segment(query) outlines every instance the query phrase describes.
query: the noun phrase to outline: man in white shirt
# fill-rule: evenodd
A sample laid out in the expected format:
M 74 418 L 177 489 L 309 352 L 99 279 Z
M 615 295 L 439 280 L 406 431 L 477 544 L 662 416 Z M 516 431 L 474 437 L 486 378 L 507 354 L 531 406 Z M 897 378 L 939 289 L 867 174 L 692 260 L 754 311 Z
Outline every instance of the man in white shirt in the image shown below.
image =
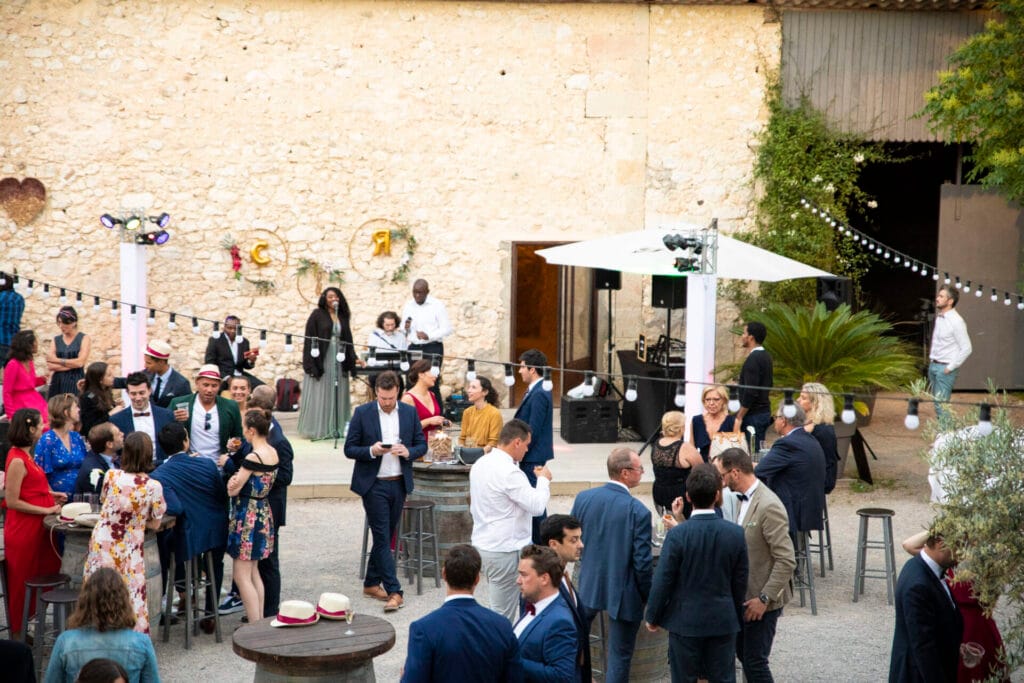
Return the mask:
M 453 332 L 444 304 L 429 294 L 429 283 L 423 279 L 419 279 L 414 282 L 412 292 L 413 300 L 406 303 L 402 313 L 403 327 L 409 349 L 422 351 L 424 359 L 432 360 L 436 356 L 439 370 L 443 361 L 444 351 L 443 339 Z M 432 391 L 437 399 L 439 405 L 443 405 L 440 389 L 440 376 Z
M 942 285 L 935 298 L 936 314 L 929 357 L 928 379 L 931 391 L 936 400 L 936 413 L 940 420 L 945 418 L 946 410 L 942 403 L 950 399 L 959 367 L 963 364 L 972 352 L 972 347 L 964 320 L 955 309 L 959 296 L 959 291 L 950 285 Z
M 110 420 L 125 436 L 136 431 L 144 432 L 153 440 L 155 465 L 159 465 L 169 454 L 164 453 L 156 437 L 164 425 L 173 421 L 173 416 L 171 412 L 158 406 L 151 400 L 150 379 L 144 372 L 135 372 L 128 375 L 125 381 L 130 404 L 125 409 L 111 415 Z
M 532 487 L 518 464 L 526 454 L 531 438 L 529 426 L 524 421 L 513 419 L 504 425 L 499 436 L 498 445 L 474 464 L 470 472 L 470 509 L 473 520 L 472 544 L 481 554 L 484 572 L 488 580 L 490 608 L 514 622 L 518 604 L 517 576 L 520 550 L 532 542 L 532 518 L 544 511 L 550 496 L 551 471 L 544 465 L 534 469 L 538 479 L 536 488 Z

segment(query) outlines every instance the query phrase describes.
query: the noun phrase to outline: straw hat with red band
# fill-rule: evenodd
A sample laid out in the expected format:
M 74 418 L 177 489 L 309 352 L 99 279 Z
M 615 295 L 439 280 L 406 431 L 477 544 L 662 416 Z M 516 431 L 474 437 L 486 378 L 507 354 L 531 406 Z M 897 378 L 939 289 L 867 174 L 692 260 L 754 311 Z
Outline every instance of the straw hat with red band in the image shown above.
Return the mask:
M 349 598 L 343 594 L 337 593 L 324 593 L 320 595 L 316 609 L 319 614 L 326 619 L 339 620 L 345 619 L 351 608 L 351 603 Z
M 312 604 L 306 601 L 292 600 L 280 602 L 278 616 L 270 622 L 272 627 L 286 627 L 310 625 L 316 623 L 319 619 L 319 615 Z
M 220 382 L 222 379 L 218 365 L 212 364 L 205 364 L 200 367 L 196 376 L 196 380 L 205 378 L 215 380 Z
M 144 350 L 144 355 L 146 355 L 159 360 L 166 360 L 170 357 L 172 350 L 171 346 L 163 340 L 156 339 L 150 341 Z

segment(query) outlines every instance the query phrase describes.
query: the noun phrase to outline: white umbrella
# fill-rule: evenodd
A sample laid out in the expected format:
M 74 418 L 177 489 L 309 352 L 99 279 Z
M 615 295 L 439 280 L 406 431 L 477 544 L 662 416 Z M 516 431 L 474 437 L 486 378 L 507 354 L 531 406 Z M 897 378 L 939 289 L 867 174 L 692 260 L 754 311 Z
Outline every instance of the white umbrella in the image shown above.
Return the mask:
M 671 228 L 661 228 L 618 234 L 544 249 L 536 252 L 552 264 L 595 268 L 640 274 L 675 276 L 680 274 L 674 267 L 675 258 L 681 253 L 671 251 L 663 244 L 663 238 L 668 235 L 700 232 L 702 227 L 689 224 Z M 718 234 L 717 266 L 713 275 L 725 278 L 775 282 L 788 279 L 815 277 L 831 277 L 830 273 L 732 238 Z

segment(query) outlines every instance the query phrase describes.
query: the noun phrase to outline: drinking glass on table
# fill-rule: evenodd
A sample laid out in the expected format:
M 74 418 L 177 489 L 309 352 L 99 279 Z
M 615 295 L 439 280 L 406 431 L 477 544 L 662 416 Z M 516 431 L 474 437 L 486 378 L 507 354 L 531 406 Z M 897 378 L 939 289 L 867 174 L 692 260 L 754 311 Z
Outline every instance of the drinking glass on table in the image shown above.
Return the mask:
M 347 623 L 349 627 L 345 632 L 344 630 L 344 635 L 351 636 L 355 634 L 351 627 L 354 617 L 354 611 L 350 605 L 345 614 L 345 618 Z

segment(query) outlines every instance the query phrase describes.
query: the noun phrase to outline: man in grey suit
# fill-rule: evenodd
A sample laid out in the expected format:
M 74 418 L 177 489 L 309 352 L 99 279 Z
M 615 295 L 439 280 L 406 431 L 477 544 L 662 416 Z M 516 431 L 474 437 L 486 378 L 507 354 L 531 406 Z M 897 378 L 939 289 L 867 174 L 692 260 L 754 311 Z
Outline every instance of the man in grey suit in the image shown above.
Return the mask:
M 673 681 L 695 681 L 702 677 L 712 683 L 735 682 L 735 635 L 741 630 L 744 596 L 748 580 L 748 558 L 742 530 L 735 525 L 717 516 L 713 506 L 721 491 L 721 477 L 713 465 L 702 464 L 693 468 L 686 482 L 686 494 L 694 509 L 688 521 L 671 529 L 665 540 L 646 611 L 647 628 L 654 633 L 660 626 L 669 631 L 669 664 Z
M 643 608 L 651 588 L 653 559 L 651 547 L 652 535 L 650 511 L 629 492 L 640 483 L 644 469 L 637 453 L 627 448 L 617 448 L 608 456 L 607 467 L 610 481 L 601 487 L 582 492 L 576 497 L 571 513 L 582 525 L 584 547 L 579 574 L 578 593 L 582 604 L 586 609 L 586 632 L 590 632 L 593 619 L 600 611 L 608 611 L 609 624 L 605 681 L 609 683 L 627 682 L 637 633 L 643 618 Z
M 754 476 L 750 455 L 738 448 L 731 448 L 724 451 L 714 462 L 730 492 L 722 494 L 736 498 L 737 508 L 735 522 L 743 528 L 750 568 L 746 592 L 742 629 L 736 640 L 736 653 L 742 664 L 745 678 L 749 683 L 773 681 L 768 661 L 779 616 L 792 594 L 790 583 L 796 565 L 786 509 L 779 498 L 763 483 Z

